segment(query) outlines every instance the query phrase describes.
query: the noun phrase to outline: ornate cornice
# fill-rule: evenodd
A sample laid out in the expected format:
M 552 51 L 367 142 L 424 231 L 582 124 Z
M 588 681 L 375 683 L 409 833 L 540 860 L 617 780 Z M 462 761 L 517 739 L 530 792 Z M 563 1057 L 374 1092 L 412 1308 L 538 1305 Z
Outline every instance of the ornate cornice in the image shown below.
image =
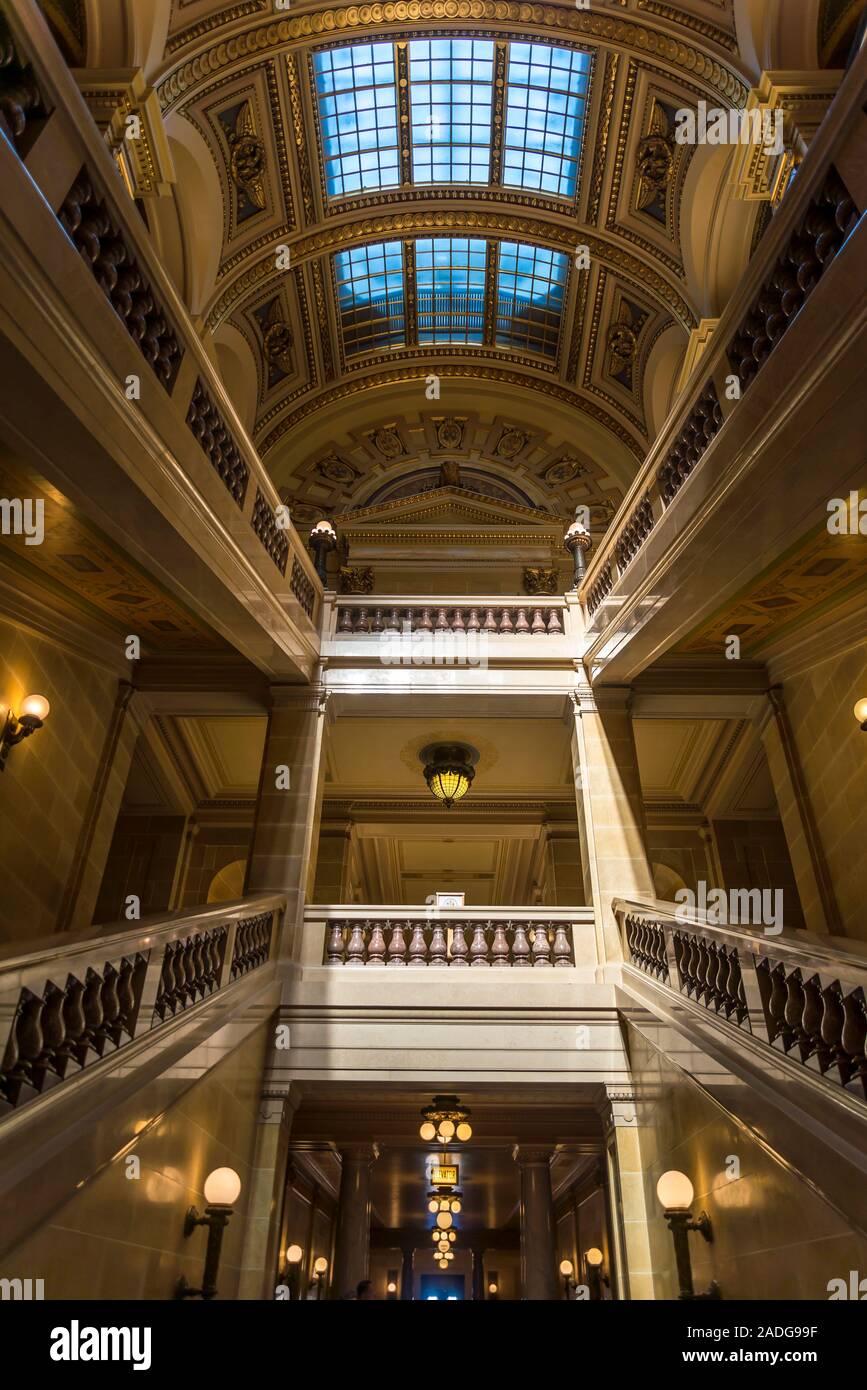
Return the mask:
M 287 49 L 324 37 L 382 32 L 420 22 L 458 26 L 469 22 L 494 24 L 508 32 L 507 26 L 530 27 L 540 34 L 556 36 L 571 35 L 605 46 L 634 51 L 667 62 L 674 71 L 687 73 L 705 83 L 710 94 L 735 106 L 745 106 L 748 87 L 728 61 L 656 26 L 653 21 L 634 15 L 622 16 L 563 6 L 517 3 L 506 0 L 391 0 L 391 2 L 344 6 L 301 15 L 265 19 L 174 64 L 156 86 L 161 106 L 167 112 L 195 91 L 208 85 L 214 75 L 265 53 Z M 715 32 L 703 36 L 719 42 Z

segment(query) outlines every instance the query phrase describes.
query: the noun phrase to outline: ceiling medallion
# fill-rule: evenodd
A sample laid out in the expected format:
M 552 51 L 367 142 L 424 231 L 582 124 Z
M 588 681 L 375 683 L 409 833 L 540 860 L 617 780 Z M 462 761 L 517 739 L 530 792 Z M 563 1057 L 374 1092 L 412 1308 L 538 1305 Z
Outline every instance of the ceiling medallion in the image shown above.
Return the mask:
M 512 460 L 527 446 L 529 436 L 525 433 L 512 427 L 507 427 L 502 432 L 496 446 L 495 451 L 496 455 Z
M 342 459 L 335 453 L 330 453 L 316 463 L 316 471 L 319 475 L 331 482 L 338 484 L 347 485 L 353 482 L 360 476 L 357 470 L 349 463 Z
M 479 752 L 468 745 L 457 743 L 427 745 L 419 754 L 419 758 L 424 764 L 424 776 L 433 795 L 448 809 L 465 796 L 475 776 L 474 765 L 479 759 Z
M 550 485 L 554 486 L 563 484 L 582 476 L 586 473 L 586 468 L 580 461 L 567 455 L 565 455 L 547 467 L 544 473 L 545 481 Z
M 233 181 L 257 208 L 264 209 L 266 205 L 264 177 L 266 158 L 264 143 L 255 131 L 252 109 L 249 102 L 245 102 L 238 115 L 233 131 L 228 137 L 230 152 L 230 170 Z
M 419 1132 L 421 1139 L 427 1143 L 437 1140 L 446 1146 L 454 1141 L 467 1142 L 472 1136 L 472 1129 L 469 1123 L 470 1110 L 462 1104 L 456 1095 L 434 1095 L 431 1105 L 423 1108 L 421 1112 L 423 1122 L 420 1127 Z
M 462 444 L 465 421 L 451 417 L 435 420 L 437 444 L 440 448 L 451 451 L 459 449 Z
M 392 426 L 384 426 L 371 433 L 368 437 L 374 446 L 382 456 L 388 459 L 393 459 L 402 456 L 405 452 L 404 446 L 396 428 Z

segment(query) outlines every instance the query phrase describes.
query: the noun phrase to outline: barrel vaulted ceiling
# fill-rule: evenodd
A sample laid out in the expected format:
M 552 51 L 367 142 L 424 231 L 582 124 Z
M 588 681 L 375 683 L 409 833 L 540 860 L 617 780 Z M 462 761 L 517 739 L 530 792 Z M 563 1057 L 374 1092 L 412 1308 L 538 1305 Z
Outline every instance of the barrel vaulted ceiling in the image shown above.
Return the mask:
M 680 146 L 673 139 L 674 112 L 687 105 L 743 106 L 762 64 L 742 16 L 763 9 L 738 0 L 595 0 L 587 7 L 492 0 L 401 0 L 356 6 L 275 0 L 144 0 L 154 24 L 138 41 L 162 114 L 176 175 L 172 197 L 149 201 L 148 222 L 278 487 L 298 508 L 298 521 L 323 508 L 343 512 L 453 460 L 481 491 L 515 487 L 529 504 L 565 516 L 582 500 L 594 505 L 594 529 L 605 526 L 667 414 L 692 330 L 719 312 L 748 259 L 757 230 L 757 204 L 734 201 L 728 188 L 730 149 Z M 156 56 L 152 31 L 162 23 L 166 38 Z

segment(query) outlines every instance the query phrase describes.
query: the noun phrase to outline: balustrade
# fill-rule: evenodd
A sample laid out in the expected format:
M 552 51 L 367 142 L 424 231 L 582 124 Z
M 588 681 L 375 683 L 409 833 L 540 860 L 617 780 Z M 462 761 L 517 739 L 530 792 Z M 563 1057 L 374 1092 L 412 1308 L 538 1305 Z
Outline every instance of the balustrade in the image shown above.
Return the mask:
M 562 605 L 521 604 L 431 605 L 411 606 L 392 602 L 379 604 L 369 602 L 359 605 L 337 604 L 337 636 L 361 633 L 370 634 L 410 632 L 531 636 L 563 636 Z
M 430 922 L 399 918 L 333 920 L 326 929 L 325 962 L 330 966 L 361 967 L 484 968 L 561 968 L 574 966 L 572 927 L 568 922 L 539 920 L 527 921 L 502 920 Z

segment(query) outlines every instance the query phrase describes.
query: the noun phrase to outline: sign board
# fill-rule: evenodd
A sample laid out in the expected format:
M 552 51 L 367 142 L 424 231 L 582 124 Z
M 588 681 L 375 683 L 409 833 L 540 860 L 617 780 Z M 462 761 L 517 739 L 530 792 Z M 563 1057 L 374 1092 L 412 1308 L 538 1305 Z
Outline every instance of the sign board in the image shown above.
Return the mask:
M 431 1176 L 431 1181 L 433 1185 L 438 1185 L 457 1186 L 459 1179 L 459 1171 L 457 1165 L 451 1166 L 442 1166 L 438 1165 L 432 1167 Z
M 437 909 L 463 909 L 465 906 L 465 892 L 437 892 L 435 896 Z

